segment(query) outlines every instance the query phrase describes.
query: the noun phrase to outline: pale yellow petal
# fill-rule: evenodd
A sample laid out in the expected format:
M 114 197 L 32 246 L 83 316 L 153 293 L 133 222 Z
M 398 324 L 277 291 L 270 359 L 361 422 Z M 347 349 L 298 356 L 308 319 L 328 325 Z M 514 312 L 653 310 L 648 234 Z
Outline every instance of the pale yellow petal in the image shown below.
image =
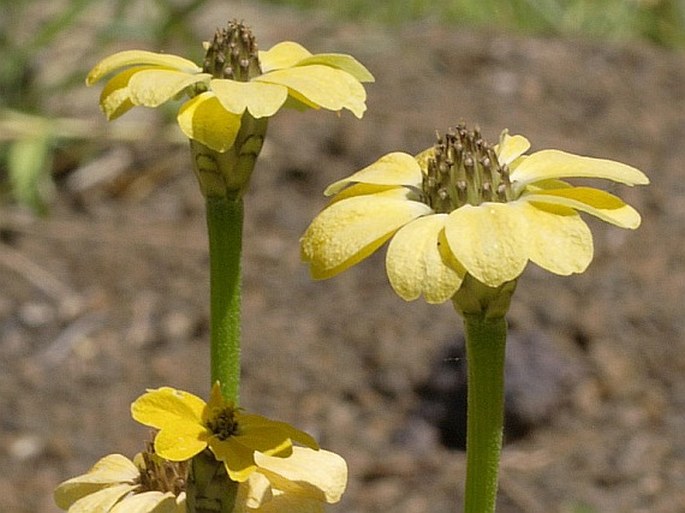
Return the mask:
M 453 254 L 469 273 L 479 281 L 491 287 L 496 287 L 519 276 L 524 270 L 528 256 L 525 238 L 528 227 L 526 221 L 516 209 L 512 209 L 508 204 L 494 203 L 484 203 L 479 206 L 466 205 L 450 213 L 446 222 L 444 233 Z
M 375 80 L 372 74 L 359 62 L 353 57 L 346 54 L 330 53 L 324 54 L 316 54 L 301 60 L 296 63 L 297 66 L 302 66 L 314 64 L 320 64 L 342 70 L 349 74 L 360 82 L 374 82 Z
M 111 454 L 100 459 L 91 469 L 87 474 L 70 480 L 71 481 L 79 480 L 82 482 L 127 482 L 132 483 L 139 475 L 139 470 L 131 460 L 120 454 Z
M 547 207 L 543 206 L 537 207 L 525 202 L 511 203 L 512 208 L 519 209 L 528 222 L 528 235 L 524 242 L 527 246 L 530 260 L 544 269 L 559 275 L 566 275 L 583 272 L 591 262 L 593 255 L 593 246 L 592 235 L 588 227 L 578 214 L 569 208 L 556 206 Z
M 423 173 L 426 173 L 428 169 L 428 162 L 430 159 L 434 159 L 435 155 L 435 147 L 429 147 L 419 153 L 414 157 L 421 169 Z
M 393 152 L 382 157 L 372 164 L 355 173 L 328 186 L 323 193 L 328 197 L 339 192 L 349 185 L 355 183 L 359 183 L 375 185 L 386 185 L 409 186 L 419 187 L 421 185 L 422 175 L 419 165 L 414 157 L 408 154 L 401 152 Z
M 232 147 L 241 125 L 241 116 L 232 113 L 225 110 L 213 92 L 205 92 L 195 97 L 184 104 L 179 111 L 177 121 L 182 131 L 188 138 L 198 141 L 211 149 L 220 152 L 225 152 Z
M 309 264 L 312 276 L 317 279 L 330 278 L 364 259 L 374 252 L 398 229 L 413 219 L 431 213 L 431 209 L 425 204 L 398 198 L 398 191 L 392 190 L 381 193 L 354 197 L 332 204 L 318 215 L 306 231 L 301 240 L 301 258 Z
M 439 235 L 445 224 L 447 214 L 436 214 L 422 217 L 412 221 L 397 231 L 389 243 L 386 259 L 386 269 L 392 287 L 399 296 L 408 301 L 417 299 L 423 294 L 427 303 L 441 303 L 451 298 L 461 285 L 465 272 L 458 272 L 447 265 L 441 254 L 439 244 Z
M 111 509 L 111 513 L 174 513 L 176 506 L 175 496 L 171 492 L 164 493 L 157 491 L 149 491 L 139 494 L 133 495 L 122 500 Z
M 547 190 L 560 189 L 564 189 L 574 187 L 574 186 L 567 182 L 561 180 L 555 179 L 551 179 L 549 180 L 537 181 L 533 184 L 529 184 L 526 188 L 523 194 L 534 193 Z
M 509 136 L 507 129 L 501 133 L 499 144 L 495 148 L 500 165 L 508 165 L 526 152 L 530 147 L 530 142 L 523 136 L 519 135 Z
M 325 513 L 325 503 L 320 501 L 299 495 L 275 491 L 272 499 L 268 502 L 264 504 L 258 509 L 258 513 Z
M 102 110 L 109 120 L 116 119 L 135 106 L 131 101 L 128 86 L 131 77 L 138 72 L 149 69 L 148 67 L 133 67 L 119 73 L 110 79 L 105 85 L 100 95 L 100 105 Z
M 633 208 L 614 195 L 600 190 L 588 187 L 574 187 L 562 189 L 546 190 L 531 194 L 524 194 L 520 199 L 530 202 L 561 205 L 591 214 L 602 220 L 622 228 L 633 229 L 638 228 L 641 222 L 640 214 Z
M 215 79 L 211 81 L 210 86 L 225 109 L 233 113 L 241 115 L 247 109 L 256 118 L 273 116 L 285 102 L 288 96 L 288 88 L 283 86 L 258 82 L 244 82 L 222 79 Z
M 120 484 L 101 489 L 91 494 L 84 496 L 72 504 L 68 509 L 69 513 L 108 513 L 117 502 L 135 489 L 138 485 Z
M 399 197 L 415 200 L 417 199 L 407 188 L 390 185 L 371 185 L 363 183 L 354 183 L 333 196 L 330 201 L 330 204 L 352 197 L 379 193 L 389 191 L 393 189 L 397 191 Z
M 527 184 L 543 180 L 574 177 L 583 178 L 596 178 L 607 179 L 628 185 L 649 184 L 649 179 L 641 171 L 631 166 L 610 160 L 579 156 L 557 150 L 543 150 L 528 156 L 512 167 L 511 180 L 517 182 L 514 186 L 519 190 Z
M 277 44 L 266 51 L 259 51 L 258 55 L 262 71 L 265 73 L 275 70 L 293 67 L 300 61 L 313 55 L 309 51 L 299 44 L 295 42 L 286 41 Z
M 277 70 L 255 77 L 253 81 L 278 84 L 288 87 L 297 99 L 303 99 L 313 104 L 329 110 L 338 111 L 346 108 L 360 119 L 366 109 L 366 92 L 360 82 L 344 71 L 321 65 L 309 65 Z
M 211 75 L 203 73 L 201 74 L 190 74 L 168 69 L 150 69 L 137 72 L 129 79 L 129 97 L 134 105 L 140 105 L 148 107 L 156 107 L 172 99 L 179 93 L 188 87 L 199 82 L 209 82 Z
M 86 84 L 90 86 L 109 73 L 123 67 L 133 66 L 150 65 L 174 69 L 181 72 L 193 74 L 199 73 L 203 70 L 193 62 L 179 56 L 168 54 L 164 54 L 138 50 L 129 50 L 116 53 L 107 57 L 96 64 L 87 75 Z
M 256 509 L 269 502 L 273 496 L 270 482 L 266 477 L 258 472 L 253 472 L 246 481 L 239 484 L 238 491 L 238 500 L 245 503 L 250 509 Z
M 54 496 L 56 504 L 62 509 L 66 509 L 77 500 L 102 488 L 114 484 L 133 484 L 140 476 L 140 471 L 131 460 L 120 454 L 111 454 L 102 458 L 85 474 L 70 479 L 62 483 L 55 489 Z
M 255 461 L 258 466 L 258 471 L 266 476 L 274 487 L 285 492 L 333 504 L 339 501 L 346 487 L 347 481 L 347 465 L 344 459 L 335 453 L 324 450 L 316 450 L 300 447 L 294 447 L 292 455 L 286 458 L 272 457 L 259 453 L 255 453 Z

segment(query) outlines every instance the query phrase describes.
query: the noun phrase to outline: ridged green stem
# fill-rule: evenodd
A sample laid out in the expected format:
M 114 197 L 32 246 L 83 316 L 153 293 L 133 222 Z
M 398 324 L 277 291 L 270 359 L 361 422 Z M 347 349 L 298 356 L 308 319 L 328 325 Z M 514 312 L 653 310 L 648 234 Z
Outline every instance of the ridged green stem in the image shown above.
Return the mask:
M 243 220 L 243 199 L 231 199 L 223 197 L 208 197 L 206 202 L 210 265 L 210 341 L 211 377 L 212 383 L 219 381 L 224 398 L 238 405 L 240 376 L 240 336 L 241 314 L 241 259 Z
M 498 475 L 501 451 L 504 414 L 504 361 L 507 326 L 504 317 L 489 318 L 479 315 L 464 315 L 468 377 L 467 414 L 467 462 L 464 513 L 494 513 L 498 484 Z

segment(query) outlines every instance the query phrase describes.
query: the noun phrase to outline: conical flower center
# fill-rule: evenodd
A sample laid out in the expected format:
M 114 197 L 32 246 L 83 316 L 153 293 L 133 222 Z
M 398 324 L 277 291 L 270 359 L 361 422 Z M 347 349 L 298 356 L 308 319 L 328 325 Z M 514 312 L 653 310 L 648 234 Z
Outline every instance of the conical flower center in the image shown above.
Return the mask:
M 225 408 L 216 410 L 206 424 L 208 429 L 221 440 L 225 440 L 239 433 L 239 426 L 235 414 L 235 409 L 229 406 Z
M 139 462 L 140 474 L 140 493 L 148 491 L 172 492 L 176 496 L 185 491 L 187 483 L 188 463 L 187 461 L 174 462 L 166 460 L 158 456 L 154 451 L 153 444 L 149 442 L 147 450 L 138 455 L 142 458 L 142 466 Z
M 484 202 L 506 202 L 511 200 L 512 192 L 508 168 L 499 164 L 494 147 L 484 140 L 478 128 L 469 131 L 462 123 L 449 130 L 444 137 L 437 135 L 437 141 L 434 147 L 434 156 L 428 159 L 422 185 L 425 201 L 436 213 L 448 213 L 467 204 L 477 206 Z
M 203 71 L 211 74 L 216 78 L 247 82 L 252 78 L 261 74 L 256 41 L 249 28 L 240 22 L 233 20 L 228 23 L 227 29 L 220 29 L 216 31 L 213 41 L 208 45 L 203 65 Z

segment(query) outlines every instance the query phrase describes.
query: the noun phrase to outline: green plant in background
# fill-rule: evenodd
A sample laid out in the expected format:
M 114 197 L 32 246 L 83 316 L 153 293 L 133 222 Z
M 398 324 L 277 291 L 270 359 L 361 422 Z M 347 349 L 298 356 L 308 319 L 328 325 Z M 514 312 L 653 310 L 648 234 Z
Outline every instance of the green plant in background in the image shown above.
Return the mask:
M 640 171 L 622 163 L 574 155 L 556 150 L 544 150 L 525 155 L 531 144 L 521 135 L 510 136 L 505 129 L 496 145 L 486 143 L 479 132 L 459 125 L 438 139 L 435 145 L 416 156 L 400 152 L 388 154 L 371 165 L 329 186 L 324 193 L 332 197 L 329 204 L 313 221 L 301 239 L 301 254 L 316 279 L 330 278 L 360 262 L 389 241 L 386 259 L 387 276 L 396 294 L 408 301 L 423 297 L 431 304 L 451 300 L 464 325 L 467 361 L 467 461 L 464 512 L 469 513 L 492 513 L 495 509 L 504 412 L 504 361 L 507 326 L 505 318 L 518 280 L 529 261 L 555 274 L 568 275 L 585 271 L 593 257 L 592 234 L 578 212 L 585 212 L 620 228 L 636 229 L 640 223 L 640 214 L 616 196 L 594 188 L 570 185 L 566 178 L 601 178 L 628 185 L 647 184 L 650 180 Z
M 508 0 L 334 0 L 325 3 L 325 9 L 338 16 L 342 16 L 358 21 L 372 20 L 384 23 L 398 23 L 425 19 L 449 24 L 465 26 L 471 25 L 496 27 L 536 34 L 562 34 L 580 36 L 589 36 L 600 39 L 646 39 L 661 45 L 672 47 L 682 47 L 685 43 L 685 3 L 679 0 Z M 271 3 L 295 6 L 308 9 L 322 8 L 322 3 L 315 0 L 266 0 Z
M 191 162 L 206 204 L 210 265 L 210 363 L 212 390 L 208 403 L 189 393 L 167 387 L 149 391 L 132 404 L 133 419 L 158 430 L 152 446 L 131 461 L 113 456 L 101 460 L 90 472 L 61 484 L 54 493 L 57 505 L 73 513 L 138 511 L 207 513 L 258 510 L 288 512 L 319 511 L 324 503 L 338 502 L 347 482 L 347 466 L 340 456 L 321 450 L 311 437 L 287 424 L 244 412 L 239 406 L 240 367 L 241 257 L 243 220 L 243 198 L 266 134 L 267 120 L 282 108 L 348 110 L 360 118 L 366 109 L 363 82 L 373 82 L 373 76 L 351 56 L 333 53 L 314 55 L 297 43 L 283 42 L 266 51 L 258 51 L 252 32 L 242 22 L 232 21 L 204 46 L 206 53 L 202 66 L 177 55 L 137 50 L 121 51 L 102 60 L 88 74 L 86 82 L 89 86 L 108 76 L 100 97 L 100 106 L 109 119 L 115 119 L 136 106 L 157 107 L 175 99 L 184 99 L 177 116 L 179 126 L 190 142 Z
M 150 41 L 156 46 L 167 46 L 171 40 L 191 41 L 192 35 L 185 19 L 204 4 L 206 0 L 193 0 L 185 2 L 154 1 L 149 4 L 155 12 L 155 23 L 145 19 L 138 23 L 130 21 L 140 18 L 129 15 L 135 7 L 133 0 L 116 0 L 105 3 L 100 0 L 77 0 L 49 4 L 49 9 L 54 10 L 48 18 L 40 13 L 47 8 L 45 0 L 26 0 L 19 2 L 0 0 L 0 186 L 9 190 L 15 199 L 38 213 L 45 213 L 53 191 L 52 172 L 54 151 L 70 146 L 76 140 L 98 138 L 103 136 L 93 123 L 78 119 L 50 115 L 47 111 L 46 100 L 65 93 L 82 84 L 83 69 L 70 70 L 53 83 L 46 84 L 37 78 L 37 71 L 44 51 L 69 34 L 71 30 L 98 10 L 107 12 L 109 22 L 98 30 L 92 42 L 94 52 L 125 34 Z

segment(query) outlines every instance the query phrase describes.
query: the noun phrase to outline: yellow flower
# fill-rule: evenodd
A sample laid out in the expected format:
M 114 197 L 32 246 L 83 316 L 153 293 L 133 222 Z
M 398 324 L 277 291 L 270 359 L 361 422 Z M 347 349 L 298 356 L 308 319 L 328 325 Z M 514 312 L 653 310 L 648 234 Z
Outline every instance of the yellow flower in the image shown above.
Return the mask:
M 301 239 L 301 254 L 316 279 L 329 278 L 363 260 L 389 240 L 386 268 L 390 283 L 398 295 L 409 301 L 423 295 L 428 303 L 441 303 L 453 297 L 467 274 L 489 287 L 497 287 L 518 278 L 529 260 L 552 273 L 567 275 L 584 271 L 593 258 L 592 233 L 577 212 L 584 212 L 622 228 L 636 229 L 640 223 L 640 216 L 634 209 L 612 194 L 585 186 L 574 187 L 561 179 L 573 177 L 606 179 L 629 185 L 650 183 L 640 170 L 618 162 L 574 155 L 556 150 L 545 150 L 524 156 L 531 144 L 521 135 L 511 136 L 504 130 L 497 145 L 491 146 L 484 142 L 478 130 L 470 131 L 460 124 L 429 149 L 414 157 L 400 152 L 388 154 L 366 168 L 329 186 L 324 194 L 333 196 L 331 203 L 314 220 Z
M 157 107 L 170 100 L 185 96 L 189 98 L 180 108 L 177 118 L 180 127 L 186 136 L 218 152 L 224 152 L 231 148 L 240 129 L 242 116 L 246 111 L 255 119 L 271 117 L 283 106 L 339 111 L 346 108 L 360 119 L 366 109 L 366 92 L 361 82 L 373 82 L 373 77 L 365 67 L 349 55 L 332 53 L 314 55 L 297 43 L 283 41 L 267 51 L 257 51 L 253 36 L 244 25 L 231 21 L 228 31 L 218 31 L 212 43 L 206 43 L 207 54 L 203 67 L 180 56 L 136 50 L 119 52 L 100 61 L 87 75 L 86 84 L 91 85 L 113 72 L 117 72 L 105 85 L 100 98 L 100 106 L 109 120 L 117 118 L 135 106 Z
M 258 465 L 257 471 L 251 474 L 238 488 L 235 513 L 258 511 L 262 513 L 314 513 L 322 511 L 325 503 L 332 504 L 339 501 L 345 489 L 347 480 L 347 467 L 344 459 L 332 452 L 293 446 L 293 452 L 288 458 L 281 458 L 255 453 L 255 459 Z
M 223 462 L 232 481 L 243 482 L 258 468 L 259 454 L 284 458 L 293 454 L 293 441 L 318 450 L 318 445 L 313 438 L 286 423 L 274 421 L 258 415 L 245 413 L 223 399 L 218 382 L 213 387 L 208 404 L 193 394 L 167 387 L 149 391 L 132 403 L 132 414 L 134 419 L 143 424 L 160 430 L 154 439 L 154 449 L 159 456 L 171 461 L 183 461 L 191 458 L 207 448 L 211 450 L 217 460 Z
M 71 513 L 126 513 L 134 511 L 138 513 L 186 513 L 185 492 L 174 489 L 176 485 L 172 482 L 167 486 L 150 486 L 162 484 L 164 480 L 151 481 L 149 469 L 150 459 L 145 459 L 142 454 L 137 455 L 133 462 L 122 455 L 112 454 L 101 459 L 85 474 L 65 481 L 56 488 L 54 498 L 58 507 Z M 182 476 L 181 484 L 185 482 L 185 470 Z

